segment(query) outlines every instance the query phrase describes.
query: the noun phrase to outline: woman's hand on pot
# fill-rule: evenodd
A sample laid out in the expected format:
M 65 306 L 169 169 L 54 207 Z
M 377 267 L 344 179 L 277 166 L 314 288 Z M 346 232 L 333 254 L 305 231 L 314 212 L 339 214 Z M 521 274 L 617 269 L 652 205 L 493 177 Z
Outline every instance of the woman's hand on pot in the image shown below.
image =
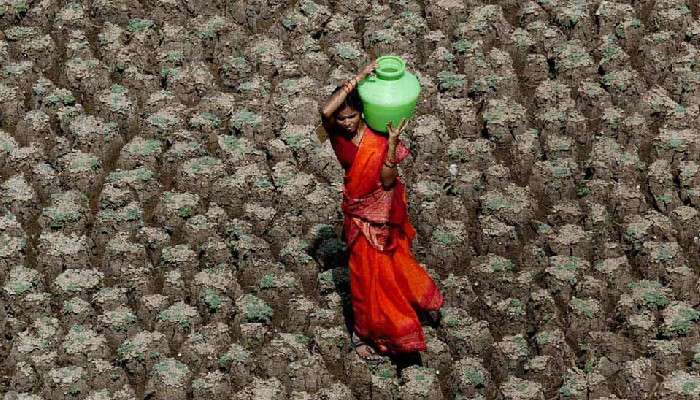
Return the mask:
M 368 75 L 374 71 L 374 69 L 378 68 L 378 64 L 376 60 L 371 62 L 361 69 L 360 74 L 363 78 L 364 77 Z
M 389 133 L 389 139 L 392 140 L 397 140 L 399 136 L 402 132 L 408 122 L 408 120 L 404 118 L 402 118 L 401 123 L 400 121 L 399 127 L 396 128 L 392 127 L 392 121 L 389 121 L 386 126 Z

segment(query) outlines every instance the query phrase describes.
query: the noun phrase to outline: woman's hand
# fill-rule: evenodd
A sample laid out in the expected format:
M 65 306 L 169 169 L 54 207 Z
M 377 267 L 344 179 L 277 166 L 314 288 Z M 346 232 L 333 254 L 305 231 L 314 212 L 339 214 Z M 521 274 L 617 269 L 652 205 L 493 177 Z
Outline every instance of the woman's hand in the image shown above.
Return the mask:
M 386 126 L 389 133 L 389 139 L 394 141 L 398 140 L 399 135 L 401 134 L 406 125 L 408 121 L 407 119 L 403 118 L 402 119 L 398 128 L 393 128 L 392 125 L 392 121 L 389 121 Z
M 374 71 L 374 69 L 378 68 L 378 64 L 376 60 L 371 62 L 360 70 L 359 74 L 361 78 L 363 78 L 368 75 Z
M 378 67 L 378 63 L 375 61 L 371 62 L 361 69 L 359 73 L 355 77 L 348 81 L 343 84 L 345 91 L 346 95 L 350 93 L 356 86 L 358 84 L 369 74 L 376 68 Z
M 402 118 L 398 128 L 392 128 L 392 121 L 389 121 L 386 126 L 389 133 L 388 148 L 385 162 L 384 163 L 384 168 L 382 168 L 381 177 L 382 186 L 386 189 L 389 189 L 393 184 L 398 174 L 396 167 L 397 164 L 396 159 L 396 149 L 398 145 L 398 138 L 408 122 L 406 118 Z

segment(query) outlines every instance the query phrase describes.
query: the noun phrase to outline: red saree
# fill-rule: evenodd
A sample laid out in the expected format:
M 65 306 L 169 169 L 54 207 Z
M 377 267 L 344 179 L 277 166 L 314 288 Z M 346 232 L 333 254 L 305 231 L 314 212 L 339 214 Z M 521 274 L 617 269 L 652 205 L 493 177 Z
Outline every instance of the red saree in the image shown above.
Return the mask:
M 392 189 L 386 190 L 382 187 L 380 177 L 382 166 L 388 151 L 388 139 L 376 133 L 368 127 L 358 147 L 350 140 L 338 134 L 330 136 L 332 145 L 338 159 L 345 170 L 343 211 L 345 216 L 343 233 L 350 252 L 349 258 L 351 299 L 355 321 L 354 330 L 361 338 L 369 340 L 375 344 L 379 352 L 393 354 L 426 350 L 425 337 L 415 310 L 439 310 L 445 301 L 432 279 L 411 254 L 411 245 L 416 233 L 408 218 L 405 188 L 398 176 Z M 410 153 L 407 148 L 398 141 L 396 153 L 398 163 Z

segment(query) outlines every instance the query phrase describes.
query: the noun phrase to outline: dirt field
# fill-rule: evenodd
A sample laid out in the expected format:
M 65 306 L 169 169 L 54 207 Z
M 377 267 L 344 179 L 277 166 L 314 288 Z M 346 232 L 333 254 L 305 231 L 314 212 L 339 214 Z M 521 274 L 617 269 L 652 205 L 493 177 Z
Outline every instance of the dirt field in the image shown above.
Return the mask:
M 552 399 L 700 399 L 700 0 L 381 1 L 175 0 L 0 0 L 0 393 L 4 400 L 259 399 L 383 400 Z M 408 190 L 410 219 L 417 231 L 413 253 L 435 279 L 446 298 L 440 327 L 424 326 L 429 349 L 418 358 L 388 359 L 377 367 L 364 364 L 351 349 L 347 327 L 350 309 L 346 246 L 341 239 L 342 170 L 328 141 L 320 144 L 313 131 L 320 121 L 316 110 L 338 84 L 383 53 L 400 55 L 423 85 L 416 116 L 401 139 L 412 152 L 399 169 Z

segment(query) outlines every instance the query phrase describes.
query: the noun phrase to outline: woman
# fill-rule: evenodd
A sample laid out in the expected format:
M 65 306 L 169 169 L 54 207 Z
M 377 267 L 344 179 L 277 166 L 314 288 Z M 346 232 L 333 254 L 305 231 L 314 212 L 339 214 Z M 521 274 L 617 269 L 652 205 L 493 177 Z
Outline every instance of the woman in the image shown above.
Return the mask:
M 321 141 L 328 135 L 337 158 L 345 171 L 342 209 L 345 215 L 343 234 L 350 253 L 349 258 L 351 298 L 354 317 L 353 343 L 359 356 L 368 361 L 379 361 L 383 358 L 376 353 L 393 354 L 427 350 L 424 335 L 416 310 L 426 312 L 434 321 L 439 319 L 438 311 L 445 302 L 435 283 L 411 254 L 411 244 L 416 232 L 409 221 L 404 186 L 397 173 L 397 164 L 409 155 L 409 151 L 398 139 L 406 124 L 404 119 L 397 129 L 388 124 L 388 137 L 373 131 L 361 117 L 362 105 L 355 87 L 357 83 L 376 68 L 377 64 L 373 62 L 363 68 L 355 78 L 336 88 L 329 101 L 320 109 L 323 129 L 318 131 Z

